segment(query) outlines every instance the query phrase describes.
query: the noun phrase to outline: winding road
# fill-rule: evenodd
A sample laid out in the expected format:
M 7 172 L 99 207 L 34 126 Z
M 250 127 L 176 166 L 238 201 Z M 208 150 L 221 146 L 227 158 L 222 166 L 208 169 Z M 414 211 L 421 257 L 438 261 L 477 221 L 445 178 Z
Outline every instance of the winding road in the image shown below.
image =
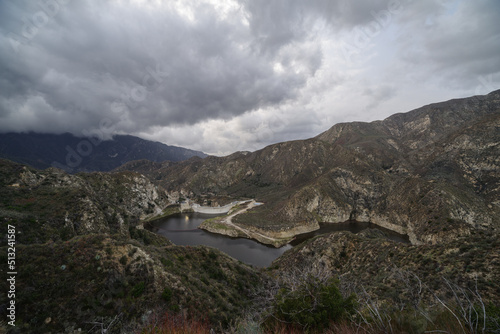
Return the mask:
M 225 217 L 218 222 L 231 227 L 247 236 L 247 237 L 252 239 L 256 239 L 255 236 L 258 236 L 264 239 L 266 239 L 272 242 L 278 242 L 281 240 L 274 238 L 264 235 L 264 234 L 246 229 L 233 223 L 232 220 L 235 216 L 243 213 L 258 205 L 260 205 L 254 200 L 250 200 L 247 205 L 243 208 Z

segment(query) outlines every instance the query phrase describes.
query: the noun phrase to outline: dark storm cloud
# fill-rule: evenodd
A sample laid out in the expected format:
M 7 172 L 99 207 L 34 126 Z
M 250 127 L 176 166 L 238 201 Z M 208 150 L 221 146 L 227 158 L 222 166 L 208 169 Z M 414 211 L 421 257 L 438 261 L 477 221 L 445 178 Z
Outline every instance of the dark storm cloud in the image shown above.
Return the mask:
M 71 2 L 64 4 L 46 0 L 53 13 L 44 23 L 42 16 L 46 11 L 32 2 L 3 2 L 1 36 L 4 47 L 0 59 L 2 98 L 0 102 L 0 115 L 4 120 L 1 130 L 73 131 L 94 127 L 104 118 L 110 118 L 121 131 L 140 131 L 154 125 L 191 124 L 211 118 L 230 118 L 245 112 L 291 99 L 321 65 L 321 53 L 318 48 L 295 47 L 280 53 L 281 46 L 264 56 L 260 51 L 263 46 L 238 18 L 218 19 L 218 13 L 209 5 L 192 5 L 194 17 L 192 21 L 170 8 L 156 10 L 131 4 L 123 5 L 117 2 Z M 278 61 L 286 68 L 278 74 L 273 68 Z M 25 120 L 22 125 L 16 121 L 22 112 Z M 51 121 L 41 123 L 41 116 Z M 37 27 L 37 19 L 44 24 Z M 296 71 L 297 65 L 303 69 Z
M 283 140 L 313 136 L 336 121 L 346 121 L 354 114 L 358 120 L 379 118 L 379 114 L 406 111 L 411 98 L 413 108 L 446 97 L 468 96 L 497 89 L 500 81 L 500 26 L 498 20 L 500 5 L 496 0 L 461 1 L 449 0 L 272 0 L 200 0 L 166 1 L 132 0 L 101 1 L 59 0 L 22 1 L 0 0 L 0 131 L 70 132 L 79 135 L 86 131 L 104 128 L 107 135 L 117 132 L 141 135 L 179 145 L 202 141 L 195 149 L 211 147 L 210 152 L 229 152 L 237 140 L 240 149 Z
M 291 42 L 305 39 L 319 19 L 334 29 L 350 29 L 358 25 L 363 25 L 372 21 L 376 13 L 387 8 L 389 1 L 379 0 L 361 0 L 357 1 L 343 0 L 334 1 L 330 0 L 312 0 L 308 1 L 296 0 L 276 0 L 272 1 L 262 0 L 241 0 L 249 14 L 250 24 L 252 32 L 262 46 L 264 50 L 273 50 Z

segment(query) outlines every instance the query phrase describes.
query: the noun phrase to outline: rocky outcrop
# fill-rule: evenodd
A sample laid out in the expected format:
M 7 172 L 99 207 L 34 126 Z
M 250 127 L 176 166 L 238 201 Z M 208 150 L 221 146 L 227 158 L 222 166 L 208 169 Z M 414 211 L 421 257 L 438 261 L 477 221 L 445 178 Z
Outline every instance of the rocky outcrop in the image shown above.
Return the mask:
M 248 229 L 255 228 L 270 236 L 283 230 L 298 231 L 297 226 L 307 226 L 319 222 L 341 222 L 351 219 L 371 222 L 409 236 L 412 243 L 436 243 L 467 235 L 474 229 L 497 230 L 500 226 L 500 90 L 486 95 L 433 104 L 402 114 L 396 114 L 382 121 L 367 123 L 358 122 L 337 124 L 327 131 L 312 139 L 275 144 L 253 153 L 239 152 L 227 157 L 212 157 L 171 164 L 146 174 L 151 180 L 169 191 L 198 196 L 209 193 L 237 198 L 254 198 L 267 204 L 236 217 L 235 222 Z
M 19 241 L 27 243 L 63 239 L 67 239 L 73 236 L 93 233 L 120 234 L 129 234 L 129 227 L 134 227 L 139 221 L 158 214 L 170 203 L 166 192 L 160 189 L 141 174 L 130 172 L 112 173 L 95 173 L 71 175 L 54 168 L 41 171 L 0 159 L 0 165 L 3 175 L 0 185 L 3 200 L 0 204 L 0 215 L 8 219 L 17 218 L 22 235 Z

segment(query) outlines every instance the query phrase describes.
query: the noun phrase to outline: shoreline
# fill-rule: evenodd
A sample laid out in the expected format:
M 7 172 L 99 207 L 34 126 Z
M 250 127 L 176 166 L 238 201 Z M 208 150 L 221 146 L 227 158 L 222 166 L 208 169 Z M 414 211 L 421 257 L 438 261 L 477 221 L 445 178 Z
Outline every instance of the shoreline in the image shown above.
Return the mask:
M 232 218 L 249 210 L 258 205 L 262 205 L 254 200 L 250 200 L 245 206 L 240 208 L 226 216 L 212 218 L 204 221 L 198 228 L 213 233 L 234 237 L 241 237 L 251 239 L 263 244 L 270 245 L 279 248 L 287 244 L 293 240 L 295 236 L 279 238 L 271 237 L 260 232 L 249 230 L 233 223 Z

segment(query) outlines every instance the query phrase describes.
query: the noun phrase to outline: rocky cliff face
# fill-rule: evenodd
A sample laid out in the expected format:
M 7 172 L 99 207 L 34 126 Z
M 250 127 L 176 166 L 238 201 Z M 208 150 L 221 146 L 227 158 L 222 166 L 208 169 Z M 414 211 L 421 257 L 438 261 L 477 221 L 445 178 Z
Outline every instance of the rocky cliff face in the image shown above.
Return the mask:
M 169 191 L 175 191 L 187 196 L 197 196 L 205 194 L 256 198 L 266 204 L 237 217 L 236 223 L 265 230 L 270 234 L 286 230 L 300 225 L 318 222 L 340 222 L 350 219 L 368 221 L 410 236 L 412 243 L 435 243 L 470 234 L 471 229 L 497 230 L 500 226 L 500 145 L 500 90 L 490 94 L 429 105 L 407 113 L 394 115 L 382 121 L 366 123 L 361 122 L 338 124 L 313 139 L 275 144 L 253 153 L 241 152 L 225 157 L 207 157 L 150 169 L 146 174 L 149 178 Z M 141 168 L 147 170 L 142 163 Z
M 3 218 L 10 220 L 15 219 L 22 234 L 19 241 L 23 243 L 42 242 L 49 240 L 67 239 L 74 236 L 92 233 L 121 234 L 129 234 L 129 227 L 134 227 L 138 221 L 159 213 L 169 203 L 166 194 L 141 174 L 131 172 L 113 173 L 95 173 L 71 175 L 54 168 L 41 171 L 4 160 L 0 160 L 1 177 L 0 182 L 1 195 L 0 214 Z

